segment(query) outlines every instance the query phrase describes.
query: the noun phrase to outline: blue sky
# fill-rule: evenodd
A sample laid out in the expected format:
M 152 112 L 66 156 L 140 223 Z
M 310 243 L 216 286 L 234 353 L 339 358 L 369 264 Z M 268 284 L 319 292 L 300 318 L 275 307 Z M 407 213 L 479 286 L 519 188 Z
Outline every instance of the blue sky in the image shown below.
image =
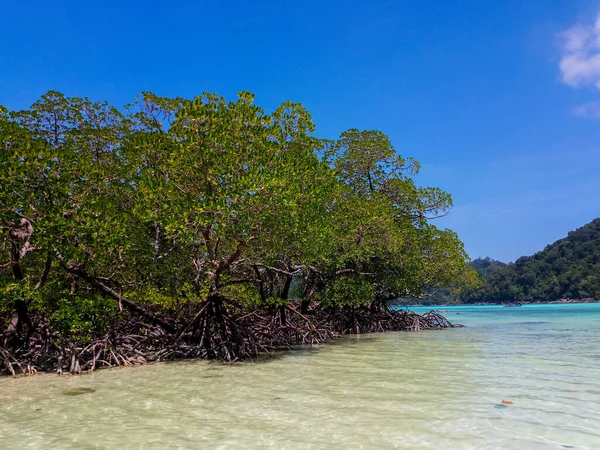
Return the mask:
M 26 108 L 48 89 L 123 105 L 144 89 L 162 95 L 191 97 L 207 90 L 231 97 L 243 89 L 255 92 L 259 104 L 269 110 L 286 99 L 302 102 L 313 114 L 319 137 L 336 138 L 345 128 L 380 129 L 389 134 L 400 154 L 417 158 L 422 163 L 421 184 L 439 186 L 454 194 L 455 209 L 437 224 L 457 231 L 471 257 L 490 256 L 507 262 L 540 249 L 600 215 L 600 25 L 596 26 L 600 1 L 571 0 L 435 1 L 426 0 L 320 1 L 127 1 L 33 1 L 4 3 L 0 57 L 0 103 L 12 109 Z

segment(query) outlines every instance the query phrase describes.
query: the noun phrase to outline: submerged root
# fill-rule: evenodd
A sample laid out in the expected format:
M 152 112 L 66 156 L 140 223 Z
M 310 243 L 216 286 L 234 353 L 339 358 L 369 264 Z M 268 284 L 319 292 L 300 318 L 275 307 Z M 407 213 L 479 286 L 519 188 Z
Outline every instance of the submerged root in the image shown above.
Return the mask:
M 206 300 L 200 310 L 188 324 L 183 327 L 183 331 L 178 335 L 178 340 L 192 347 L 197 348 L 196 354 L 192 355 L 212 359 L 217 359 L 230 362 L 255 357 L 268 350 L 261 343 L 251 328 L 247 326 L 245 322 L 236 319 L 236 312 L 226 307 L 226 298 L 215 296 Z
M 372 311 L 365 308 L 348 308 L 340 310 L 332 311 L 328 319 L 333 325 L 336 332 L 340 334 L 354 334 L 393 331 L 413 331 L 438 330 L 448 328 L 462 327 L 462 325 L 454 325 L 438 313 L 431 311 L 423 315 L 418 314 L 407 310 L 383 310 Z

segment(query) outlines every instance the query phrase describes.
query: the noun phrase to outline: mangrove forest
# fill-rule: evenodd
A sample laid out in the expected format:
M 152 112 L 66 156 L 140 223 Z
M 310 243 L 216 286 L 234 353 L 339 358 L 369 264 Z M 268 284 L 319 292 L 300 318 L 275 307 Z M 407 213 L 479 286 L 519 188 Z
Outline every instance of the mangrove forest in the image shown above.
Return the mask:
M 446 214 L 453 204 L 450 195 L 441 189 L 416 185 L 414 178 L 420 168 L 416 159 L 400 157 L 384 132 L 349 129 L 336 140 L 316 138 L 311 114 L 299 103 L 285 102 L 270 113 L 256 105 L 252 94 L 242 91 L 234 102 L 210 93 L 192 99 L 167 98 L 144 92 L 130 105 L 119 107 L 50 91 L 25 111 L 0 110 L 0 373 L 16 375 L 48 371 L 79 373 L 99 368 L 196 357 L 230 361 L 242 360 L 304 344 L 314 344 L 342 334 L 397 330 L 439 329 L 452 325 L 434 312 L 422 316 L 390 307 L 390 301 L 407 296 L 418 297 L 433 286 L 451 286 L 468 281 L 474 276 L 462 244 L 454 232 L 434 226 L 432 220 Z

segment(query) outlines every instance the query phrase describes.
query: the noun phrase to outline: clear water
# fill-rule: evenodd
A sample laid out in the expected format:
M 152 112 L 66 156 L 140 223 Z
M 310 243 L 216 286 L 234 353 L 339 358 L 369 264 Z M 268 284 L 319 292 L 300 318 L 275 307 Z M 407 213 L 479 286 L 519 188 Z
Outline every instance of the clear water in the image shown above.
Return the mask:
M 79 377 L 44 375 L 20 379 L 0 378 L 0 448 L 138 448 L 151 449 L 184 448 L 386 449 L 390 448 L 423 449 L 600 449 L 600 304 L 526 306 L 519 308 L 487 307 L 456 307 L 446 314 L 452 320 L 466 324 L 469 328 L 416 334 L 394 333 L 353 337 L 313 349 L 292 352 L 265 361 L 232 365 L 213 364 L 202 361 L 161 364 L 125 369 L 106 370 Z M 73 387 L 95 390 L 81 395 L 67 395 Z M 501 406 L 502 400 L 512 401 L 513 405 Z

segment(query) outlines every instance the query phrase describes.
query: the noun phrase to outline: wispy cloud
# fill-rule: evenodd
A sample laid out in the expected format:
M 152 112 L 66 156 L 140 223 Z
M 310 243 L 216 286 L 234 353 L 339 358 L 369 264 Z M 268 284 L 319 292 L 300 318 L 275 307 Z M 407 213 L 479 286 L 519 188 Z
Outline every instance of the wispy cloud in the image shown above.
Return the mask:
M 600 120 L 600 101 L 594 101 L 588 103 L 577 106 L 572 109 L 573 114 L 582 117 L 593 120 Z
M 560 42 L 561 55 L 559 65 L 563 82 L 574 87 L 595 87 L 600 90 L 600 12 L 594 21 L 586 24 L 577 24 L 558 34 Z M 571 111 L 574 115 L 593 120 L 600 120 L 600 101 L 593 101 L 574 107 Z
M 594 86 L 600 89 L 600 13 L 594 22 L 589 24 L 578 24 L 570 28 L 559 34 L 561 53 L 562 53 L 559 64 L 562 76 L 562 81 L 567 84 L 575 87 L 586 86 Z

